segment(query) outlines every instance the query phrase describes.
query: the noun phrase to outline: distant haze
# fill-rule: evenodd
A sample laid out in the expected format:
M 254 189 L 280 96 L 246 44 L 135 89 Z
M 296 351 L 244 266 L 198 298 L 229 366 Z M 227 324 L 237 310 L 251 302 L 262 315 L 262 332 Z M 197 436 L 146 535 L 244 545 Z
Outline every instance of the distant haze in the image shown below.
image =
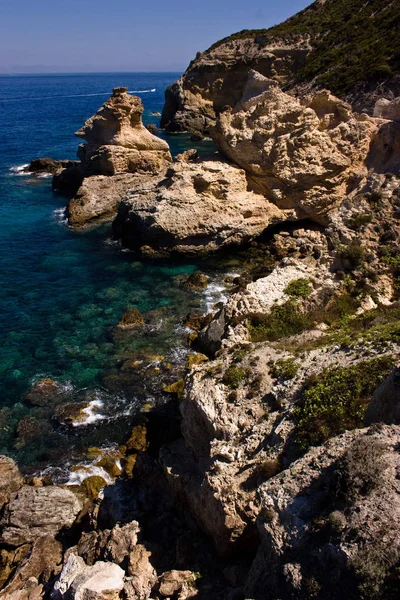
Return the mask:
M 138 1 L 132 0 L 35 0 L 0 0 L 0 73 L 39 73 L 133 71 L 183 71 L 198 51 L 204 51 L 217 40 L 242 29 L 267 28 L 282 21 L 310 4 L 310 0 L 257 0 L 250 2 L 235 0 L 170 0 Z

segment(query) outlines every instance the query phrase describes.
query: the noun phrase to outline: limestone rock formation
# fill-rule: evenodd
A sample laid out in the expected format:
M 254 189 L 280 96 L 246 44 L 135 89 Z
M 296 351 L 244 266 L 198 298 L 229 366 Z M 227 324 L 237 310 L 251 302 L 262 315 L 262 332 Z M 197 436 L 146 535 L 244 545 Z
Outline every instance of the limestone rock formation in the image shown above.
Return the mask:
M 81 509 L 81 505 L 77 498 L 71 491 L 56 486 L 40 487 L 32 487 L 24 485 L 18 492 L 12 494 L 9 502 L 5 509 L 1 523 L 3 528 L 1 538 L 1 542 L 14 546 L 33 541 L 44 534 L 55 535 L 64 527 L 70 527 Z
M 12 493 L 17 492 L 23 484 L 23 477 L 15 461 L 5 456 L 0 456 L 0 510 L 9 499 Z
M 303 63 L 311 48 L 308 39 L 298 35 L 291 38 L 282 39 L 276 38 L 267 39 L 261 35 L 242 39 L 233 39 L 225 44 L 221 44 L 203 53 L 198 53 L 195 60 L 191 62 L 185 74 L 166 90 L 166 100 L 162 115 L 161 125 L 171 131 L 189 131 L 196 134 L 207 133 L 221 110 L 227 106 L 233 106 L 241 98 L 250 68 L 254 68 L 266 76 L 271 77 L 284 84 Z
M 243 95 L 234 108 L 221 113 L 211 134 L 219 150 L 247 172 L 252 188 L 265 194 L 268 199 L 282 209 L 295 209 L 298 218 L 310 218 L 324 222 L 328 213 L 341 202 L 361 177 L 366 175 L 365 160 L 368 154 L 371 140 L 377 128 L 375 121 L 364 115 L 359 117 L 353 114 L 350 106 L 325 91 L 316 93 L 302 102 L 279 89 L 277 83 L 251 71 Z
M 400 370 L 397 366 L 386 380 L 380 385 L 374 393 L 365 415 L 365 419 L 368 424 L 377 422 L 400 425 Z
M 347 595 L 359 597 L 360 590 L 352 589 L 349 576 L 354 568 L 366 590 L 380 581 L 376 571 L 382 564 L 382 580 L 400 555 L 400 539 L 398 535 L 400 524 L 400 508 L 399 501 L 400 483 L 397 475 L 400 465 L 400 456 L 397 450 L 400 439 L 399 427 L 382 426 L 374 429 L 351 431 L 332 439 L 323 446 L 311 449 L 305 456 L 294 463 L 286 470 L 262 485 L 259 489 L 261 508 L 258 524 L 261 543 L 249 576 L 246 597 L 266 600 L 278 597 L 294 597 L 301 593 L 306 594 L 312 577 L 321 597 L 342 598 L 339 582 L 347 580 Z M 357 536 L 349 535 L 357 530 Z
M 375 117 L 400 122 L 400 95 L 392 100 L 387 99 L 383 98 L 377 101 L 374 108 L 373 115 Z
M 97 561 L 93 566 L 87 566 L 82 558 L 71 553 L 54 587 L 53 598 L 57 599 L 86 600 L 116 600 L 120 598 L 120 593 L 124 587 L 124 571 L 117 565 L 110 562 Z
M 177 163 L 167 171 L 167 178 L 145 184 L 128 193 L 121 203 L 114 227 L 114 232 L 126 246 L 136 248 L 149 245 L 158 249 L 188 254 L 198 254 L 214 251 L 220 248 L 246 242 L 257 236 L 270 224 L 285 220 L 285 214 L 261 195 L 247 190 L 247 179 L 243 170 L 217 160 L 209 160 L 201 163 Z
M 126 190 L 135 186 L 135 176 L 153 176 L 164 170 L 172 160 L 167 143 L 149 132 L 142 122 L 143 105 L 140 98 L 128 94 L 126 88 L 116 88 L 111 96 L 103 105 L 95 115 L 88 119 L 81 129 L 75 134 L 87 142 L 79 147 L 78 155 L 80 163 L 56 175 L 53 181 L 53 188 L 63 192 L 72 192 L 74 196 L 67 206 L 67 216 L 71 225 L 80 226 L 112 217 L 115 213 L 119 202 Z

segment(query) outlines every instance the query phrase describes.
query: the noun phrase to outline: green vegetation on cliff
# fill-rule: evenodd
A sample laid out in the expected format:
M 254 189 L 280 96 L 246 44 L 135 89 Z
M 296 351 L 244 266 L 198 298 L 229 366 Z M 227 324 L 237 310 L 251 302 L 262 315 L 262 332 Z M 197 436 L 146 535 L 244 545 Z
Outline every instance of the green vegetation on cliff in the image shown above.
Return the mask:
M 268 43 L 269 38 L 295 35 L 308 36 L 313 49 L 308 56 L 306 62 L 296 75 L 296 79 L 300 82 L 314 80 L 319 84 L 330 89 L 334 93 L 339 95 L 349 91 L 357 84 L 363 82 L 377 82 L 388 78 L 400 72 L 400 54 L 398 42 L 398 33 L 400 26 L 400 0 L 326 0 L 326 2 L 315 1 L 308 7 L 283 23 L 269 29 L 251 30 L 244 30 L 217 42 L 209 49 L 212 50 L 231 40 L 252 38 L 258 40 L 261 45 Z

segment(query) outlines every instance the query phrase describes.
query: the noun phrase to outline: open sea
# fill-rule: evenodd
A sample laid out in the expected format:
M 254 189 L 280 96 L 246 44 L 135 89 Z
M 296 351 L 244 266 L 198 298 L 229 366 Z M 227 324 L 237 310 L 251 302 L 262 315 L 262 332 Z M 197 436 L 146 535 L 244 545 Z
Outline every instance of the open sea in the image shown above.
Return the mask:
M 156 403 L 162 377 L 179 370 L 184 360 L 187 332 L 182 324 L 185 315 L 191 311 L 204 312 L 223 297 L 222 277 L 229 265 L 195 262 L 138 262 L 132 253 L 122 251 L 111 241 L 109 224 L 83 231 L 70 230 L 64 219 L 65 198 L 52 193 L 51 178 L 23 175 L 19 169 L 33 158 L 49 156 L 58 159 L 75 159 L 79 141 L 73 134 L 101 105 L 116 86 L 127 86 L 131 92 L 141 97 L 145 106 L 144 123 L 159 124 L 159 117 L 151 114 L 162 110 L 165 88 L 179 77 L 178 73 L 104 74 L 0 76 L 0 452 L 16 459 L 26 473 L 43 472 L 50 468 L 60 481 L 68 479 L 68 467 L 81 460 L 89 446 L 103 447 L 125 441 L 137 412 Z M 63 385 L 63 393 L 51 403 L 33 404 L 24 397 L 36 381 L 49 377 Z M 146 317 L 145 329 L 129 334 L 116 334 L 115 328 L 125 310 L 137 307 Z M 211 284 L 205 293 L 189 293 L 182 288 L 182 278 L 199 269 L 209 273 Z M 62 409 L 77 402 L 86 407 L 83 419 L 68 426 L 63 424 Z M 175 154 L 195 145 L 184 135 L 167 135 L 161 132 Z M 213 147 L 206 141 L 197 145 L 200 151 L 209 152 Z M 129 365 L 129 360 L 138 366 L 138 375 Z

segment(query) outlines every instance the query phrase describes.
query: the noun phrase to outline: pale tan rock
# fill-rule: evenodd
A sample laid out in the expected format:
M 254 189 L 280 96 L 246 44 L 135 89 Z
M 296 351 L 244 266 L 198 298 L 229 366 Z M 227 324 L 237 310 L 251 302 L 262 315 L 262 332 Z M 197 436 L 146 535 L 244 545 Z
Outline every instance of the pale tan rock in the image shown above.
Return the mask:
M 98 175 L 85 178 L 75 197 L 68 204 L 66 213 L 71 226 L 83 226 L 92 224 L 101 221 L 113 218 L 117 210 L 122 197 L 125 195 L 127 190 L 135 187 L 143 182 L 143 177 L 136 174 L 126 173 L 112 176 Z
M 0 510 L 9 499 L 11 494 L 17 491 L 23 484 L 23 477 L 15 461 L 5 456 L 0 456 Z
M 121 592 L 124 586 L 124 572 L 118 565 L 108 562 L 99 561 L 92 566 L 86 567 L 75 577 L 68 591 L 68 597 L 72 600 L 118 600 Z
M 30 588 L 29 582 L 33 577 L 36 581 L 48 581 L 53 574 L 56 568 L 62 561 L 62 545 L 49 535 L 44 535 L 35 540 L 31 550 L 18 566 L 14 575 L 9 583 L 0 593 L 0 598 L 8 598 L 13 597 L 12 594 L 22 590 L 26 587 Z M 33 589 L 37 589 L 34 585 Z
M 376 122 L 365 115 L 359 118 L 351 112 L 350 106 L 325 91 L 318 92 L 303 102 L 284 92 L 270 79 L 262 78 L 257 72 L 251 72 L 242 98 L 234 108 L 221 113 L 212 132 L 212 136 L 219 150 L 247 172 L 251 186 L 265 194 L 268 199 L 283 209 L 294 209 L 298 218 L 311 218 L 325 223 L 328 213 L 344 199 L 355 176 L 366 175 L 365 161 L 368 154 L 371 139 L 377 128 Z
M 368 557 L 378 563 L 382 558 L 388 566 L 396 562 L 400 553 L 400 539 L 398 535 L 400 524 L 400 482 L 397 475 L 400 465 L 400 456 L 397 450 L 400 439 L 399 427 L 394 426 L 382 426 L 373 428 L 349 431 L 328 441 L 322 446 L 314 448 L 284 471 L 260 486 L 258 491 L 261 503 L 261 509 L 258 524 L 261 544 L 249 575 L 245 597 L 272 599 L 277 597 L 278 589 L 280 596 L 293 597 L 305 576 L 295 568 L 296 563 L 312 565 L 306 576 L 317 575 L 319 582 L 328 586 L 353 569 L 352 560 L 359 560 L 368 548 Z M 330 512 L 341 508 L 336 495 L 329 491 L 340 485 L 335 472 L 346 453 L 352 451 L 360 443 L 366 453 L 371 446 L 370 456 L 363 454 L 353 459 L 352 468 L 356 470 L 360 491 L 354 488 L 346 491 L 353 496 L 347 503 L 347 508 L 341 519 L 341 534 L 321 540 L 320 531 L 313 529 L 313 524 L 328 518 Z M 373 478 L 367 491 L 363 491 L 362 482 L 365 473 Z M 288 562 L 293 563 L 294 568 L 285 567 Z M 357 530 L 357 537 L 349 535 Z M 371 460 L 375 461 L 375 467 L 371 467 Z M 325 526 L 329 531 L 329 521 Z
M 129 554 L 129 560 L 127 572 L 130 577 L 130 585 L 131 587 L 139 598 L 148 598 L 152 589 L 157 581 L 157 574 L 150 561 L 151 554 L 142 544 L 137 544 Z
M 138 247 L 148 245 L 161 249 L 189 254 L 196 254 L 214 251 L 222 247 L 244 243 L 258 235 L 270 224 L 285 220 L 286 215 L 261 195 L 247 190 L 247 182 L 245 172 L 241 169 L 217 160 L 208 160 L 201 163 L 177 163 L 167 171 L 167 177 L 156 183 L 150 182 L 129 192 L 122 201 L 114 227 L 115 232 L 127 246 Z
M 162 597 L 175 597 L 179 600 L 185 600 L 197 595 L 197 590 L 195 586 L 195 575 L 190 571 L 181 571 L 173 570 L 164 573 L 161 577 L 159 592 Z
M 163 140 L 149 132 L 142 122 L 143 105 L 140 98 L 128 94 L 125 88 L 116 88 L 111 96 L 103 105 L 96 114 L 91 117 L 76 134 L 88 143 L 80 146 L 78 156 L 81 160 L 79 171 L 82 183 L 67 207 L 67 216 L 71 225 L 78 226 L 111 218 L 115 213 L 122 197 L 126 191 L 135 185 L 134 175 L 153 176 L 163 171 L 172 160 L 168 144 Z M 75 171 L 70 170 L 72 179 L 76 180 Z
M 379 99 L 376 103 L 374 108 L 373 115 L 375 117 L 395 121 L 400 121 L 400 96 L 390 100 L 383 98 Z

